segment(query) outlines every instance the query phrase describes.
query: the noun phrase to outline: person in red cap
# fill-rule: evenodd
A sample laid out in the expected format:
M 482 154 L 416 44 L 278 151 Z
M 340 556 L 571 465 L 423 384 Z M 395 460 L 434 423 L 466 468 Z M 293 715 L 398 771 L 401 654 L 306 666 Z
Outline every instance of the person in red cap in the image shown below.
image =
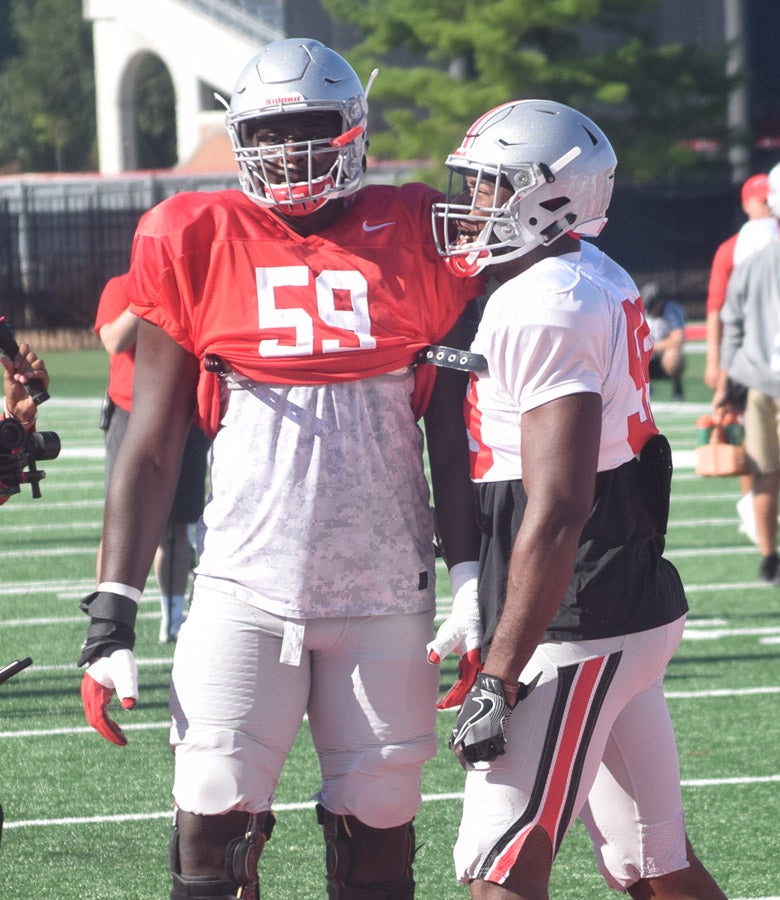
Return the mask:
M 707 354 L 704 380 L 706 385 L 714 391 L 716 387 L 719 369 L 719 356 L 722 331 L 720 311 L 725 301 L 728 280 L 735 266 L 753 252 L 768 243 L 777 233 L 777 220 L 773 218 L 767 204 L 768 178 L 767 173 L 758 173 L 748 178 L 743 184 L 741 190 L 741 204 L 747 219 L 739 231 L 721 243 L 715 253 L 711 267 L 706 305 L 706 334 Z
M 741 204 L 747 220 L 737 232 L 723 242 L 716 251 L 711 268 L 706 305 L 706 362 L 704 378 L 705 383 L 713 392 L 717 389 L 720 366 L 720 349 L 723 329 L 720 313 L 725 301 L 729 278 L 736 265 L 772 240 L 777 234 L 777 220 L 773 217 L 767 204 L 768 188 L 768 173 L 758 173 L 748 178 L 743 184 L 741 190 Z M 740 522 L 740 530 L 757 544 L 751 475 L 744 475 L 741 479 L 742 496 L 737 505 Z M 726 394 L 727 401 L 731 412 L 740 417 L 744 412 L 747 389 L 729 379 Z
M 780 554 L 778 550 L 778 495 L 780 491 L 780 443 L 777 430 L 780 413 L 780 253 L 780 242 L 775 238 L 757 249 L 743 262 L 738 263 L 730 279 L 725 302 L 721 311 L 723 338 L 721 345 L 721 373 L 712 406 L 717 408 L 726 402 L 726 378 L 747 386 L 744 420 L 746 458 L 752 477 L 753 508 L 757 546 L 761 555 L 759 579 L 780 586 Z M 780 215 L 780 163 L 769 171 L 767 203 L 776 226 Z

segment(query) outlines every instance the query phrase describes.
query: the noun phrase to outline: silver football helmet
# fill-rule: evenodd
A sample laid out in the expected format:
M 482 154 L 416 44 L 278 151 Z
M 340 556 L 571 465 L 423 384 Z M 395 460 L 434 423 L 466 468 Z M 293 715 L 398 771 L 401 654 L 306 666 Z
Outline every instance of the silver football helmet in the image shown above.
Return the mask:
M 238 166 L 241 188 L 252 200 L 265 207 L 276 207 L 287 216 L 308 215 L 332 198 L 346 196 L 360 188 L 365 165 L 367 113 L 367 94 L 354 70 L 338 53 L 312 39 L 286 39 L 271 43 L 251 60 L 240 75 L 227 108 L 226 125 Z M 275 143 L 268 143 L 255 135 L 272 116 L 277 126 L 281 115 L 298 115 L 308 113 L 331 114 L 333 123 L 325 136 L 317 132 L 311 140 L 291 140 L 277 127 L 270 131 L 280 134 Z
M 605 214 L 612 194 L 616 156 L 605 134 L 585 115 L 558 102 L 539 100 L 509 101 L 483 115 L 470 127 L 459 148 L 446 159 L 450 179 L 446 201 L 435 204 L 432 213 L 437 250 L 452 270 L 463 276 L 473 275 L 485 267 L 520 257 L 541 244 L 548 245 L 565 233 L 596 237 L 606 222 Z M 500 197 L 502 186 L 511 193 L 504 202 Z M 492 194 L 492 206 L 484 193 Z

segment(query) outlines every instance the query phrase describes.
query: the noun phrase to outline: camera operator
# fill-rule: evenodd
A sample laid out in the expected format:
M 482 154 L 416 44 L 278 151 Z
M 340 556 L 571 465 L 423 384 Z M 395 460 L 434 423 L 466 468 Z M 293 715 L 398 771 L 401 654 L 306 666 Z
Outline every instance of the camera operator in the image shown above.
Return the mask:
M 4 402 L 0 419 L 14 418 L 22 425 L 26 433 L 30 434 L 35 431 L 37 414 L 37 403 L 24 387 L 36 378 L 43 389 L 47 391 L 49 384 L 49 377 L 44 361 L 40 359 L 27 343 L 22 343 L 13 359 L 0 352 L 0 362 L 3 367 L 4 393 Z M 11 667 L 23 668 L 32 661 L 28 659 L 19 665 L 19 661 L 3 670 L 7 678 L 16 673 Z M 0 805 L 0 837 L 2 836 L 3 810 Z M 8 499 L 8 495 L 4 495 L 0 491 L 0 506 Z
M 25 385 L 38 378 L 46 390 L 49 384 L 49 376 L 44 361 L 33 351 L 28 343 L 22 343 L 19 347 L 18 352 L 13 359 L 0 354 L 0 361 L 3 367 L 4 391 L 4 403 L 1 418 L 16 418 L 28 434 L 34 432 L 36 426 L 37 406 L 34 399 L 27 392 Z M 8 498 L 0 495 L 0 505 Z

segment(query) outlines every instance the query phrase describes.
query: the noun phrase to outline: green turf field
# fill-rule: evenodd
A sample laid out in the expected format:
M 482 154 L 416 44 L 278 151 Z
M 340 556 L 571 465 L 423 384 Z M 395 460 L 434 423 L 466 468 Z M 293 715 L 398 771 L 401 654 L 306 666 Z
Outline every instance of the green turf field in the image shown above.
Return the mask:
M 139 617 L 137 650 L 142 691 L 136 711 L 118 714 L 131 740 L 126 748 L 113 747 L 85 726 L 79 698 L 80 671 L 74 665 L 87 623 L 77 608 L 79 598 L 92 589 L 103 499 L 102 433 L 98 429 L 99 407 L 108 368 L 102 351 L 45 354 L 52 377 L 52 400 L 41 409 L 40 428 L 58 431 L 64 448 L 59 459 L 47 463 L 41 499 L 33 501 L 28 488 L 3 507 L 0 552 L 0 665 L 28 654 L 35 661 L 29 669 L 0 686 L 0 798 L 7 820 L 0 851 L 0 899 L 43 897 L 53 900 L 161 900 L 169 895 L 167 848 L 171 814 L 172 758 L 167 746 L 167 685 L 172 650 L 157 643 L 159 601 L 153 578 Z M 697 850 L 731 898 L 779 898 L 780 890 L 777 837 L 780 814 L 780 589 L 757 582 L 758 552 L 737 529 L 738 479 L 702 479 L 692 473 L 695 422 L 710 394 L 701 383 L 702 355 L 690 352 L 685 403 L 668 403 L 669 384 L 655 388 L 656 417 L 671 439 L 676 459 L 668 554 L 679 567 L 688 588 L 691 612 L 687 634 L 667 676 L 669 702 L 678 733 L 688 828 Z M 316 766 L 305 727 L 278 787 L 276 829 L 261 863 L 263 896 L 272 900 L 324 898 L 323 847 L 310 799 L 317 782 Z M 441 751 L 425 770 L 422 808 L 418 818 L 417 897 L 427 900 L 467 897 L 467 891 L 453 881 L 451 851 L 459 818 L 462 772 L 445 746 L 454 713 L 440 714 Z M 596 872 L 583 829 L 575 825 L 556 861 L 551 894 L 557 900 L 585 900 L 613 896 Z M 447 610 L 447 577 L 440 579 L 441 613 Z M 451 682 L 454 666 L 449 659 L 441 680 Z

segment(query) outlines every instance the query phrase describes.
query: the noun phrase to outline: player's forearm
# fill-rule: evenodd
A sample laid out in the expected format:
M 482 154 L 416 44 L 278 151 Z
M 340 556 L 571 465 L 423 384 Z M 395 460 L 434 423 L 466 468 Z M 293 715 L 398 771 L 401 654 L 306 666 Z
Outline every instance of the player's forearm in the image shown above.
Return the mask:
M 473 489 L 469 476 L 469 459 L 467 437 L 462 414 L 462 408 L 466 387 L 466 377 L 463 373 L 446 370 L 437 371 L 436 381 L 425 419 L 428 456 L 430 465 L 431 483 L 439 530 L 448 567 L 461 562 L 478 559 L 480 537 L 476 519 Z
M 149 573 L 153 557 L 169 514 L 177 482 L 189 421 L 183 410 L 144 410 L 134 408 L 116 459 L 106 499 L 99 577 L 101 581 L 115 581 L 142 589 Z
M 139 320 L 135 315 L 128 310 L 124 310 L 116 319 L 100 328 L 99 335 L 104 347 L 109 354 L 113 355 L 120 353 L 133 347 L 136 343 Z
M 100 558 L 99 581 L 117 582 L 143 589 L 150 570 L 159 539 L 164 529 L 176 485 L 176 468 L 171 477 L 155 478 L 156 466 L 139 463 L 135 474 L 130 477 L 123 477 L 117 463 L 106 500 L 102 546 Z
M 449 568 L 458 563 L 479 559 L 480 536 L 476 518 L 473 488 L 468 480 L 461 481 L 463 471 L 458 471 L 450 481 L 440 485 L 438 491 L 434 486 L 434 501 L 437 517 L 438 528 L 442 543 L 447 564 Z M 446 474 L 443 479 L 434 479 L 438 481 L 446 479 Z
M 527 539 L 520 533 L 513 549 L 509 569 L 505 605 L 484 665 L 484 671 L 510 684 L 517 680 L 543 637 L 564 597 L 573 573 L 577 545 L 581 528 L 576 526 L 548 541 L 540 535 Z
M 161 329 L 146 322 L 139 322 L 132 414 L 115 463 L 106 503 L 100 578 L 141 588 L 147 578 L 154 553 L 169 513 L 181 464 L 182 452 L 192 417 L 198 373 L 198 360 L 182 348 Z
M 594 503 L 601 425 L 601 396 L 594 393 L 577 393 L 543 404 L 523 414 L 521 425 L 523 481 L 527 502 L 510 558 L 505 605 L 485 665 L 485 671 L 509 682 L 517 679 L 543 636 L 565 595 L 574 571 L 580 538 Z

